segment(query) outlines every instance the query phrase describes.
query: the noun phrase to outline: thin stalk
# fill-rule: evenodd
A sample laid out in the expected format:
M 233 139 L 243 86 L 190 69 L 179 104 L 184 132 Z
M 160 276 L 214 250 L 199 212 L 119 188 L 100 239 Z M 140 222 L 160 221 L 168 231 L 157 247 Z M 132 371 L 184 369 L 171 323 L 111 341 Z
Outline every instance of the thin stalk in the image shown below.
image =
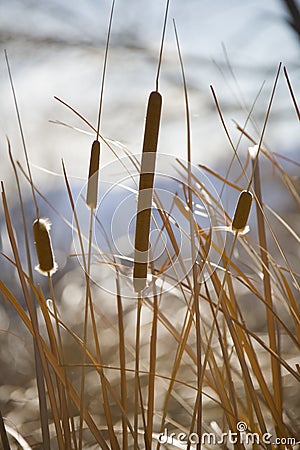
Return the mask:
M 178 345 L 170 379 L 170 381 L 167 392 L 165 398 L 160 428 L 160 433 L 162 433 L 164 428 L 168 410 L 168 406 L 175 382 L 177 382 L 176 376 L 178 371 L 180 367 L 180 363 L 183 357 L 192 326 L 194 322 L 194 313 L 195 315 L 194 306 L 193 302 L 191 308 L 189 304 L 180 336 L 180 338 L 178 341 Z M 160 449 L 161 444 L 158 440 L 156 450 Z
M 294 106 L 298 119 L 299 121 L 300 119 L 300 113 L 296 98 L 294 94 L 293 90 L 288 74 L 286 67 L 284 67 L 284 73 L 288 86 L 290 93 Z
M 0 434 L 3 447 L 3 450 L 11 450 L 5 427 L 1 411 L 0 412 Z
M 151 333 L 150 342 L 150 361 L 149 370 L 148 393 L 148 399 L 147 422 L 147 427 L 146 431 L 147 435 L 147 439 L 150 450 L 152 446 L 153 422 L 154 412 L 155 390 L 155 380 L 156 364 L 157 342 L 157 333 L 158 311 L 158 298 L 157 294 L 155 280 L 153 283 L 153 317 Z M 153 274 L 153 262 L 151 265 L 152 272 Z
M 64 448 L 62 432 L 58 418 L 59 416 L 57 408 L 56 401 L 51 378 L 46 358 L 45 357 L 41 339 L 39 332 L 37 320 L 34 310 L 34 306 L 32 303 L 32 299 L 29 293 L 24 274 L 14 234 L 10 216 L 4 186 L 4 185 L 1 181 L 2 193 L 2 197 L 4 209 L 6 225 L 18 273 L 30 319 L 26 316 L 27 319 L 32 327 L 32 334 L 36 342 L 43 369 L 44 374 L 48 389 L 49 397 L 52 409 L 57 436 L 59 449 L 63 450 Z
M 214 89 L 212 85 L 210 85 L 210 87 L 214 100 L 220 119 L 231 147 L 238 162 L 242 170 L 242 172 L 246 178 L 247 180 L 247 175 L 245 171 L 244 167 L 237 152 L 237 150 L 231 138 L 226 125 L 217 97 L 217 96 Z
M 280 63 L 277 71 L 270 98 L 265 119 L 258 146 L 258 150 L 255 158 L 253 164 L 253 168 L 250 179 L 248 184 L 247 191 L 249 191 L 252 183 L 256 167 L 262 144 L 270 114 L 273 101 L 278 81 L 282 63 Z
M 34 341 L 34 349 L 35 365 L 39 402 L 39 411 L 41 423 L 42 433 L 45 450 L 50 450 L 50 438 L 48 422 L 48 417 L 45 387 L 40 357 Z M 15 89 L 9 62 L 7 51 L 4 50 L 7 68 L 16 112 L 19 129 L 28 172 L 34 204 L 36 212 L 36 218 L 39 218 L 39 210 L 33 186 L 33 183 L 31 171 L 22 123 Z M 20 203 L 23 223 L 25 240 L 26 252 L 28 264 L 28 268 L 32 281 L 33 277 L 28 238 L 28 234 L 27 230 L 24 210 L 19 181 L 15 165 L 11 153 L 9 141 L 8 141 L 10 160 L 11 160 L 17 183 L 18 192 Z M 34 313 L 36 316 L 36 305 L 34 305 Z M 38 326 L 38 320 L 37 322 L 37 328 Z
M 102 358 L 98 335 L 97 332 L 97 327 L 95 318 L 90 286 L 90 281 L 88 273 L 88 263 L 86 259 L 82 236 L 80 229 L 79 222 L 70 188 L 64 163 L 62 162 L 64 176 L 75 221 L 78 234 L 82 258 L 83 265 L 86 281 L 86 286 L 90 287 L 87 289 L 89 306 L 93 333 L 96 349 L 96 353 L 100 368 L 102 365 Z M 113 448 L 117 450 L 119 446 L 113 427 L 107 392 L 107 386 L 111 388 L 104 374 L 103 369 L 99 369 L 99 373 L 104 405 L 104 411 L 108 428 L 110 438 Z M 83 415 L 83 419 L 88 416 L 85 408 L 82 409 Z M 85 355 L 89 352 L 83 342 L 82 348 L 85 348 Z M 81 398 L 78 406 L 80 411 L 81 407 Z M 92 233 L 91 232 L 89 242 L 91 242 Z M 125 416 L 126 417 L 124 411 L 122 411 Z
M 222 299 L 229 272 L 229 269 L 234 250 L 238 235 L 237 231 L 234 235 L 233 241 L 230 249 L 229 256 L 227 262 L 223 279 L 219 293 L 217 303 L 215 309 L 215 314 L 213 322 L 210 331 L 206 347 L 206 351 L 204 357 L 200 379 L 198 382 L 198 384 L 202 389 L 197 391 L 197 396 L 195 404 L 194 413 L 193 417 L 191 421 L 190 433 L 194 432 L 193 431 L 194 425 L 197 415 L 201 400 L 202 390 L 203 381 L 206 368 L 211 352 L 211 346 L 212 340 L 216 325 L 217 317 L 222 303 Z M 191 443 L 189 442 L 186 450 L 190 450 Z
M 22 143 L 25 157 L 28 173 L 30 180 L 32 195 L 36 212 L 36 218 L 38 219 L 40 218 L 38 205 L 37 202 L 35 192 L 33 187 L 33 183 L 31 171 L 25 139 L 25 138 L 18 105 L 17 98 L 12 77 L 12 75 L 8 58 L 7 52 L 8 51 L 4 50 L 8 73 L 12 92 L 16 111 L 19 128 L 21 136 Z

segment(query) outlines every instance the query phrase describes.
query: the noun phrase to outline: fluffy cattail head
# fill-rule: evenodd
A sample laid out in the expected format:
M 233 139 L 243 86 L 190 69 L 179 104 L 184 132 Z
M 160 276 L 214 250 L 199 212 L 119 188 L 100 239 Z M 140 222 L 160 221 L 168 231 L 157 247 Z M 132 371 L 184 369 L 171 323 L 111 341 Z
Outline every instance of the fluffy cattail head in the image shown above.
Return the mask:
M 252 200 L 253 197 L 250 191 L 243 190 L 240 194 L 235 211 L 231 227 L 233 232 L 237 232 L 242 233 L 244 232 L 247 226 L 247 223 L 250 211 Z
M 50 229 L 51 223 L 46 219 L 36 219 L 33 224 L 33 231 L 36 250 L 39 263 L 36 268 L 41 274 L 46 275 L 50 274 L 51 276 L 57 269 L 57 265 L 54 259 L 50 235 Z

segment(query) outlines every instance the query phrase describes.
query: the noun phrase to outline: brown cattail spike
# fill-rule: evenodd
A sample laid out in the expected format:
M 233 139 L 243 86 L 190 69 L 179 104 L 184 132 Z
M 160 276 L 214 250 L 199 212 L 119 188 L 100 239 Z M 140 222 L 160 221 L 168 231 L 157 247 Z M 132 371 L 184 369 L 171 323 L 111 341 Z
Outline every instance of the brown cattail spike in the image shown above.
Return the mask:
M 161 94 L 157 91 L 150 92 L 148 103 L 146 119 L 143 147 L 143 152 L 156 152 L 157 148 L 157 144 L 159 131 L 160 119 L 161 114 L 162 98 Z
M 51 241 L 50 234 L 50 222 L 46 219 L 36 219 L 33 224 L 33 231 L 36 250 L 39 263 L 36 268 L 41 274 L 46 275 L 55 273 L 57 266 L 54 259 Z
M 243 232 L 247 224 L 248 219 L 251 207 L 251 205 L 253 197 L 250 191 L 243 190 L 240 194 L 235 211 L 231 227 L 233 232 Z
M 155 170 L 156 155 L 161 114 L 162 98 L 159 92 L 155 91 L 149 95 L 146 119 L 144 137 L 142 158 L 138 200 L 136 225 L 135 244 L 134 272 L 133 276 L 134 280 L 134 288 L 136 292 L 142 291 L 146 285 L 148 260 L 149 238 L 151 215 L 151 211 L 153 192 L 153 186 Z
M 95 140 L 92 145 L 90 161 L 88 181 L 87 194 L 86 198 L 86 202 L 89 208 L 95 209 L 97 205 L 98 185 L 99 164 L 100 154 L 100 142 L 97 140 Z

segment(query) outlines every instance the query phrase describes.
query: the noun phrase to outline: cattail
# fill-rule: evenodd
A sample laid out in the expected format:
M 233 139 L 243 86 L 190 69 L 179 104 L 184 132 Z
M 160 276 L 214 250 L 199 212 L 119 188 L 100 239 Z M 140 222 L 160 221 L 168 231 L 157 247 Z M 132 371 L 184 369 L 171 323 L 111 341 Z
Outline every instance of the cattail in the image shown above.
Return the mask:
M 136 222 L 135 245 L 134 270 L 133 278 L 135 291 L 138 292 L 142 291 L 146 285 L 148 259 L 149 239 L 152 200 L 157 146 L 161 113 L 162 97 L 158 91 L 153 91 L 149 97 L 146 117 L 140 178 Z
M 240 193 L 240 195 L 237 204 L 232 222 L 231 228 L 233 232 L 236 232 L 243 233 L 247 225 L 247 223 L 250 211 L 253 196 L 252 195 L 250 191 L 245 190 Z
M 57 269 L 57 265 L 54 259 L 53 251 L 51 241 L 50 235 L 50 231 L 51 223 L 46 219 L 36 219 L 33 224 L 33 231 L 36 250 L 39 263 L 35 268 L 43 275 L 53 274 Z
M 141 169 L 139 188 L 137 212 L 136 225 L 134 264 L 133 277 L 134 291 L 141 292 L 146 285 L 148 260 L 149 240 L 152 201 L 156 156 L 162 104 L 162 97 L 158 90 L 159 79 L 167 20 L 170 0 L 167 0 L 162 35 L 158 64 L 156 78 L 156 87 L 155 91 L 151 92 L 148 101 L 144 135 Z
M 95 209 L 97 205 L 98 187 L 99 162 L 100 156 L 100 142 L 97 140 L 95 140 L 92 145 L 90 161 L 88 181 L 87 194 L 86 198 L 86 202 L 89 208 Z

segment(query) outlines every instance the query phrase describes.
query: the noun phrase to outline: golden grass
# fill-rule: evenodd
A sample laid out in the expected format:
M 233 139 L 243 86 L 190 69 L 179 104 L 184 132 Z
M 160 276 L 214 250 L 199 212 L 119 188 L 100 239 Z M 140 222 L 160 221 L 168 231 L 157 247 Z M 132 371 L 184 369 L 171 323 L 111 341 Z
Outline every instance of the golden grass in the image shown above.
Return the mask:
M 48 273 L 52 274 L 56 272 L 57 266 L 55 262 L 51 241 L 50 232 L 50 222 L 46 219 L 36 219 L 33 225 L 33 233 L 36 250 L 39 263 L 36 269 L 42 274 L 47 276 Z
M 214 88 L 210 87 L 221 122 L 241 171 L 238 179 L 230 179 L 231 161 L 226 176 L 201 164 L 201 169 L 222 184 L 221 193 L 232 199 L 240 194 L 233 217 L 193 169 L 190 118 L 187 86 L 177 31 L 174 23 L 175 35 L 183 83 L 187 141 L 187 163 L 174 160 L 180 179 L 171 209 L 166 211 L 154 184 L 162 99 L 158 86 L 168 6 L 167 1 L 155 91 L 149 96 L 141 163 L 127 149 L 123 149 L 133 170 L 139 170 L 139 178 L 134 258 L 130 268 L 121 263 L 113 250 L 103 255 L 102 266 L 94 258 L 93 226 L 101 225 L 101 214 L 96 215 L 101 139 L 104 151 L 113 151 L 116 158 L 121 158 L 99 130 L 107 54 L 113 9 L 113 2 L 106 48 L 97 127 L 93 127 L 84 117 L 63 101 L 58 100 L 76 113 L 96 135 L 92 148 L 86 198 L 89 227 L 87 235 L 83 231 L 65 165 L 62 169 L 73 217 L 73 224 L 64 219 L 79 240 L 78 256 L 82 266 L 82 306 L 80 323 L 73 328 L 67 315 L 59 312 L 64 299 L 57 297 L 54 269 L 55 261 L 47 223 L 40 218 L 37 199 L 47 200 L 32 179 L 23 131 L 21 132 L 27 164 L 27 172 L 15 163 L 8 140 L 10 158 L 19 190 L 21 213 L 25 218 L 22 196 L 22 182 L 29 183 L 36 207 L 37 218 L 33 226 L 39 269 L 48 276 L 49 289 L 45 293 L 32 274 L 29 243 L 27 247 L 27 267 L 22 263 L 3 182 L 2 199 L 8 237 L 13 257 L 5 256 L 12 269 L 16 270 L 26 307 L 0 278 L 0 292 L 16 313 L 33 339 L 37 360 L 36 379 L 40 377 L 39 388 L 40 419 L 43 443 L 39 448 L 78 449 L 84 448 L 129 449 L 176 448 L 176 441 L 163 445 L 157 437 L 167 429 L 169 433 L 203 436 L 204 432 L 213 432 L 219 440 L 223 433 L 236 433 L 241 438 L 233 446 L 227 439 L 226 448 L 247 449 L 240 427 L 241 421 L 260 441 L 253 444 L 254 449 L 296 448 L 294 444 L 299 438 L 296 395 L 299 388 L 300 374 L 298 361 L 300 345 L 299 275 L 277 226 L 299 247 L 300 239 L 296 225 L 265 202 L 262 191 L 264 181 L 260 173 L 261 159 L 278 174 L 278 189 L 289 195 L 297 212 L 300 204 L 299 189 L 293 176 L 285 170 L 276 156 L 265 148 L 264 137 L 267 124 L 271 124 L 270 113 L 281 68 L 277 72 L 261 133 L 254 138 L 239 124 L 240 137 L 257 146 L 255 155 L 241 156 L 229 133 Z M 152 214 L 153 202 L 157 205 L 161 222 L 160 237 L 164 231 L 170 242 L 162 262 L 151 258 L 149 239 L 151 220 L 157 225 L 158 221 Z M 111 303 L 107 311 L 104 306 L 105 295 L 92 279 L 92 267 L 113 267 Z M 189 236 L 190 262 L 182 257 L 178 229 Z M 210 216 L 210 226 L 203 226 L 195 212 L 197 203 L 203 203 Z M 0 432 L 3 448 L 7 450 L 10 446 L 0 408 Z M 184 276 L 176 278 L 178 272 L 168 272 L 176 258 Z M 225 230 L 228 238 L 226 244 L 212 232 L 216 229 Z M 174 213 L 187 224 L 187 230 L 181 229 L 173 219 Z M 201 448 L 201 442 L 186 441 L 185 448 Z M 297 103 L 285 69 L 285 74 L 297 114 Z M 132 289 L 130 304 L 124 293 L 128 283 Z M 273 435 L 270 442 L 262 441 L 267 432 Z M 31 236 L 24 222 L 24 240 Z M 261 316 L 264 324 L 258 329 L 255 323 Z M 253 196 L 256 208 L 256 217 L 251 207 Z M 14 93 L 20 129 L 22 125 Z M 249 223 L 251 232 L 242 234 Z M 89 385 L 86 379 L 93 380 L 95 388 Z M 25 178 L 19 181 L 19 169 Z M 61 214 L 52 206 L 53 214 Z M 245 123 L 251 119 L 252 108 Z M 172 282 L 173 289 L 164 288 Z M 211 260 L 211 250 L 217 257 Z M 275 445 L 275 438 L 282 441 Z

